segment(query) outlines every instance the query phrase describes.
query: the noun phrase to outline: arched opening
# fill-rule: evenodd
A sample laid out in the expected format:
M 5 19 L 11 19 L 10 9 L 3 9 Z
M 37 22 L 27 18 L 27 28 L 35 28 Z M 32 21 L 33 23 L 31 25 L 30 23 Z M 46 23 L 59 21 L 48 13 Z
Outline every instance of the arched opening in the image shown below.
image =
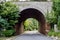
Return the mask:
M 43 13 L 38 10 L 33 8 L 27 8 L 29 9 L 25 9 L 20 12 L 20 16 L 19 21 L 16 26 L 16 34 L 20 34 L 24 32 L 24 28 L 23 23 L 26 19 L 30 18 L 34 18 L 38 20 L 38 21 L 41 25 L 39 27 L 38 31 L 43 34 L 47 34 L 46 33 L 45 29 L 46 25 L 45 26 L 46 22 L 44 15 L 42 14 Z
M 34 34 L 38 32 L 39 25 L 40 25 L 38 21 L 39 20 L 37 20 L 33 18 L 29 18 L 25 20 L 23 24 L 24 24 L 24 33 L 31 34 L 29 33 Z

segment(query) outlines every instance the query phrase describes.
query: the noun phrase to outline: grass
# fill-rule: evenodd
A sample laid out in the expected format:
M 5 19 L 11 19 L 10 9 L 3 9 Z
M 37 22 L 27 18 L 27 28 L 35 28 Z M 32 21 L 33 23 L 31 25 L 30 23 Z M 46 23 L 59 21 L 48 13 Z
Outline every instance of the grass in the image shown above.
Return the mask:
M 6 38 L 4 37 L 0 37 L 0 40 L 6 40 Z
M 54 32 L 52 29 L 48 34 L 50 36 L 52 36 L 57 37 L 55 36 L 60 37 L 60 32 Z
M 0 37 L 0 40 L 12 40 L 16 37 L 14 36 L 10 37 Z

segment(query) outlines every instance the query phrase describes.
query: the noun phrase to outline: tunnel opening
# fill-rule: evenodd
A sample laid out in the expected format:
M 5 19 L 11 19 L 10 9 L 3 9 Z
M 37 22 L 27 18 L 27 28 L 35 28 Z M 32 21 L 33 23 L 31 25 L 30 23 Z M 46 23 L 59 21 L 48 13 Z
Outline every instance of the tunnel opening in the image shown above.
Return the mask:
M 36 19 L 39 23 L 40 24 L 41 24 L 38 29 L 38 33 L 39 32 L 43 34 L 46 34 L 45 28 L 46 26 L 45 27 L 46 22 L 45 18 L 43 14 L 43 13 L 38 10 L 34 8 L 29 8 L 22 10 L 19 15 L 20 15 L 19 19 L 18 20 L 18 24 L 16 26 L 16 34 L 20 34 L 24 32 L 24 27 L 23 23 L 26 19 L 31 18 L 32 18 Z
M 24 31 L 37 31 L 39 26 L 39 22 L 35 19 L 33 18 L 29 18 L 25 20 L 23 24 L 24 24 Z
M 24 27 L 24 33 L 27 34 L 34 34 L 38 33 L 38 29 L 40 25 L 38 21 L 36 19 L 32 18 L 30 18 L 26 19 L 23 23 Z

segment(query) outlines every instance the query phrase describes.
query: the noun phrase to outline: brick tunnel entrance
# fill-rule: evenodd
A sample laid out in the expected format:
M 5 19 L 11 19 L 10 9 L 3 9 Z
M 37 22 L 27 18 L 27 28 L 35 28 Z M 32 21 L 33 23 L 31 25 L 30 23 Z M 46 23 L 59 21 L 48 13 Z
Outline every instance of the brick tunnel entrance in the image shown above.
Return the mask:
M 40 21 L 41 26 L 40 24 L 38 31 L 43 34 L 47 34 L 46 33 L 45 29 L 46 25 L 45 26 L 46 22 L 44 15 L 42 14 L 43 13 L 38 10 L 33 8 L 27 8 L 29 9 L 25 9 L 20 12 L 20 16 L 19 21 L 15 27 L 16 31 L 16 34 L 20 34 L 24 32 L 23 22 L 27 19 L 30 18 L 34 18 L 38 20 L 39 23 Z

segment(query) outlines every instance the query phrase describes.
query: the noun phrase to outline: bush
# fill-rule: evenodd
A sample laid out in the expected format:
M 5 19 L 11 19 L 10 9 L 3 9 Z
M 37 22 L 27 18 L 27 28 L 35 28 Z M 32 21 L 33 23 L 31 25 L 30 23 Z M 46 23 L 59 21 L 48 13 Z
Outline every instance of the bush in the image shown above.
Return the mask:
M 12 33 L 15 33 L 15 30 L 4 30 L 6 31 L 2 31 L 3 36 L 9 37 L 15 34 Z
M 2 35 L 9 36 L 10 36 L 16 31 L 12 31 L 14 30 L 13 26 L 16 25 L 14 24 L 18 22 L 18 17 L 21 17 L 19 15 L 19 11 L 18 6 L 10 2 L 5 2 L 3 3 L 4 2 L 0 3 L 0 32 L 3 32 Z M 4 30 L 6 31 L 3 31 Z M 0 35 L 1 35 L 1 34 L 0 33 Z
M 59 30 L 59 26 L 60 26 L 59 23 L 60 18 L 59 20 L 60 12 L 60 2 L 56 2 L 56 0 L 54 1 L 53 2 L 52 12 L 51 13 L 47 13 L 46 17 L 49 23 L 54 26 L 54 24 L 56 24 L 59 25 L 58 27 Z M 60 0 L 58 0 L 58 1 L 59 1 Z
M 60 37 L 60 32 L 57 32 L 51 31 L 47 34 L 50 36 L 55 36 Z
M 56 18 L 58 17 L 55 16 L 55 12 L 53 11 L 50 12 L 52 13 L 47 13 L 46 16 L 47 22 L 56 24 L 57 22 Z
M 56 22 L 57 21 L 58 28 L 60 31 L 60 0 L 54 0 L 53 3 L 53 10 L 55 13 L 56 18 L 57 16 L 56 20 L 57 18 Z
M 57 18 L 54 11 L 52 11 L 49 13 L 47 12 L 46 16 L 46 20 L 49 24 L 50 22 L 51 28 L 54 28 L 54 24 L 57 24 Z
M 54 29 L 51 29 L 49 33 L 47 34 L 50 36 L 54 36 L 57 37 L 55 36 L 60 37 L 60 32 L 55 32 Z

